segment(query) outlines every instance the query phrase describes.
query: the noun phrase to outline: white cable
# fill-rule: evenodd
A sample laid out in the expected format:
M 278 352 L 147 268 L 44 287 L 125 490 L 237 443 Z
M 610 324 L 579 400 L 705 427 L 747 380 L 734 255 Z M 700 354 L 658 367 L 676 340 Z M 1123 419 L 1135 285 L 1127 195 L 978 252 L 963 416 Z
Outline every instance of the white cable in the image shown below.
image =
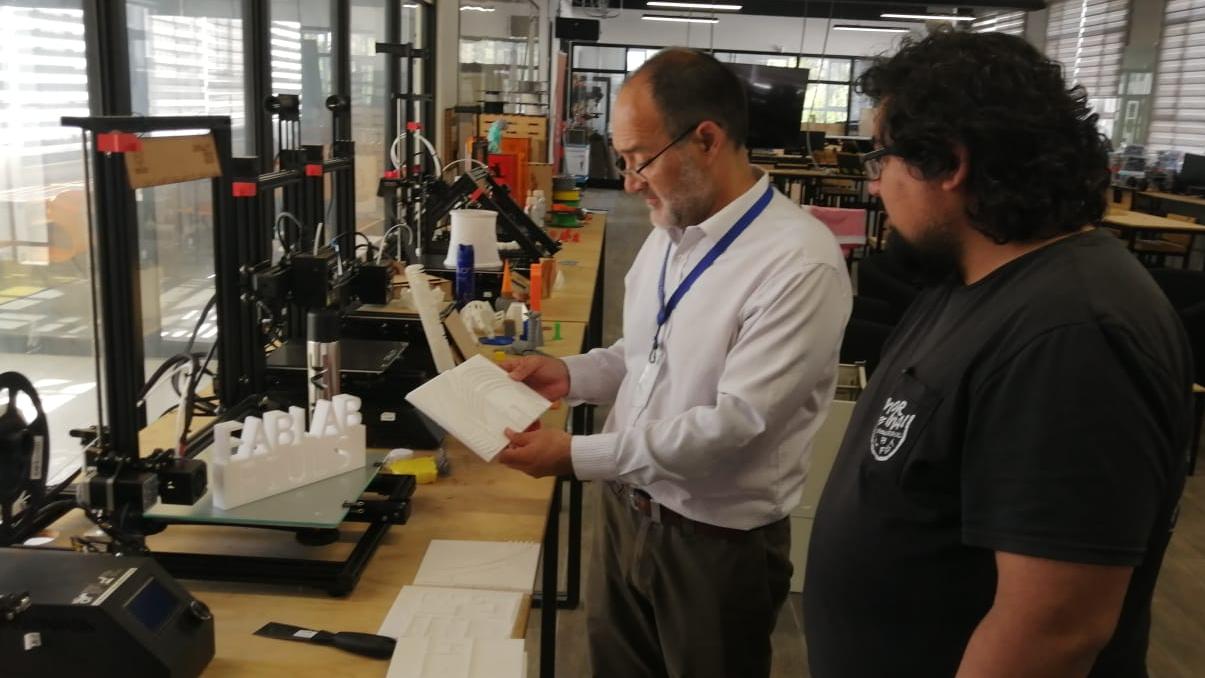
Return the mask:
M 488 165 L 474 158 L 465 158 L 461 159 L 458 159 L 451 162 L 444 166 L 440 173 L 440 177 L 457 164 L 475 164 L 483 168 L 488 172 L 490 169 Z
M 377 256 L 376 263 L 380 265 L 389 236 L 396 231 L 407 234 L 407 240 L 406 244 L 412 244 L 414 241 L 414 235 L 412 230 L 403 220 L 384 232 Z M 401 237 L 399 235 L 397 246 L 397 255 L 396 260 L 400 262 L 404 260 L 403 251 L 403 245 Z
M 322 238 L 324 231 L 324 223 L 320 221 L 317 225 L 314 237 L 313 249 L 312 254 L 317 255 L 319 252 L 322 242 Z
M 395 169 L 401 169 L 403 165 L 402 160 L 399 155 L 401 142 L 411 133 L 407 132 L 402 132 L 395 138 L 390 147 L 390 159 Z M 419 132 L 414 132 L 416 138 L 420 141 L 432 158 L 436 167 L 442 167 L 442 161 L 433 145 Z

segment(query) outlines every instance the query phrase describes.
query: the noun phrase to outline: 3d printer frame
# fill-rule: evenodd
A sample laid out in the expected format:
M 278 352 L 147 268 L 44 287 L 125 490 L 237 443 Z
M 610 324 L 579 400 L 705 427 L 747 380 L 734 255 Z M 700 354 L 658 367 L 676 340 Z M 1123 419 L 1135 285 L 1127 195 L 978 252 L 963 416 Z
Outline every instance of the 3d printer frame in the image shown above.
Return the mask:
M 264 344 L 251 300 L 244 293 L 242 281 L 248 267 L 270 252 L 270 239 L 258 225 L 268 209 L 264 204 L 271 192 L 259 193 L 259 186 L 296 186 L 297 176 L 293 169 L 255 177 L 255 193 L 235 180 L 234 162 L 231 155 L 230 118 L 222 116 L 174 116 L 168 117 L 98 116 L 62 118 L 62 123 L 91 133 L 90 163 L 94 217 L 92 222 L 97 310 L 104 349 L 99 357 L 104 372 L 100 390 L 106 416 L 94 454 L 109 455 L 132 466 L 140 463 L 139 431 L 145 426 L 145 408 L 138 406 L 138 393 L 145 381 L 135 191 L 129 184 L 124 155 L 138 135 L 164 131 L 205 130 L 213 136 L 221 174 L 211 180 L 218 332 L 217 338 L 219 419 L 230 419 L 262 410 Z M 152 553 L 173 575 L 185 578 L 318 586 L 337 596 L 352 591 L 368 561 L 391 525 L 405 523 L 409 515 L 409 497 L 413 490 L 413 477 L 379 475 L 368 488 L 384 499 L 351 501 L 347 520 L 369 522 L 351 555 L 343 561 L 249 557 L 220 554 Z M 138 517 L 133 523 L 143 530 L 133 543 L 115 543 L 116 548 L 145 551 L 145 535 L 165 528 L 169 521 Z M 205 447 L 211 432 L 207 427 L 191 439 L 186 454 L 193 457 Z M 304 194 L 292 196 L 295 200 L 308 200 Z

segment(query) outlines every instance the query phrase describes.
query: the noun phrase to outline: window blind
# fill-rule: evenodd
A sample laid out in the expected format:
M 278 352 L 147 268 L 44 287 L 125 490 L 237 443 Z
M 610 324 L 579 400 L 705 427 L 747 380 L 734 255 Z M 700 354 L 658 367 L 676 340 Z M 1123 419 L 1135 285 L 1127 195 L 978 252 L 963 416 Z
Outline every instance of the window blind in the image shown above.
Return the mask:
M 1205 0 L 1168 0 L 1156 69 L 1149 137 L 1149 145 L 1159 150 L 1173 149 L 1196 153 L 1205 153 Z
M 1058 0 L 1049 6 L 1046 53 L 1063 66 L 1064 76 L 1068 83 L 1082 85 L 1088 94 L 1091 105 L 1100 118 L 1098 124 L 1102 132 L 1111 137 L 1118 104 L 1118 89 L 1122 56 L 1127 36 L 1129 0 Z
M 977 33 L 998 32 L 1016 36 L 1022 36 L 1025 30 L 1026 22 L 1026 15 L 1024 11 L 1008 12 L 995 11 L 976 18 L 971 24 L 971 31 Z

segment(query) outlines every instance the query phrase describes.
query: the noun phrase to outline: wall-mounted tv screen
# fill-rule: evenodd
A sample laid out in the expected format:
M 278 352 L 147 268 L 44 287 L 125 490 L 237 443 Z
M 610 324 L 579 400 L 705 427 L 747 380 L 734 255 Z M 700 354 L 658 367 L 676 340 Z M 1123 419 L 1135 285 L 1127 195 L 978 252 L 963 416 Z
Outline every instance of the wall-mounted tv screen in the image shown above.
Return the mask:
M 727 65 L 745 82 L 749 107 L 749 136 L 746 146 L 751 149 L 779 149 L 796 150 L 800 148 L 802 114 L 809 70 L 802 69 L 731 63 Z

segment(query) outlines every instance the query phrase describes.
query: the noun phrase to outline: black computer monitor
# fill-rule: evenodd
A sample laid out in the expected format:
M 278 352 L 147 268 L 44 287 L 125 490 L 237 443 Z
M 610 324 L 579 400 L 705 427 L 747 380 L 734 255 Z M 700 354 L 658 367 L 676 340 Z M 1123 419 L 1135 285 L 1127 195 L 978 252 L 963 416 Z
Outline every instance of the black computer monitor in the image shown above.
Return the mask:
M 726 63 L 728 67 L 744 82 L 746 89 L 750 124 L 746 146 L 751 149 L 784 149 L 790 152 L 796 151 L 799 140 L 799 131 L 808 78 L 808 70 L 747 64 Z
M 800 147 L 803 153 L 806 153 L 824 150 L 827 136 L 825 132 L 821 131 L 808 131 L 800 133 Z
M 1196 193 L 1205 192 L 1205 155 L 1185 153 L 1176 183 L 1186 191 Z

